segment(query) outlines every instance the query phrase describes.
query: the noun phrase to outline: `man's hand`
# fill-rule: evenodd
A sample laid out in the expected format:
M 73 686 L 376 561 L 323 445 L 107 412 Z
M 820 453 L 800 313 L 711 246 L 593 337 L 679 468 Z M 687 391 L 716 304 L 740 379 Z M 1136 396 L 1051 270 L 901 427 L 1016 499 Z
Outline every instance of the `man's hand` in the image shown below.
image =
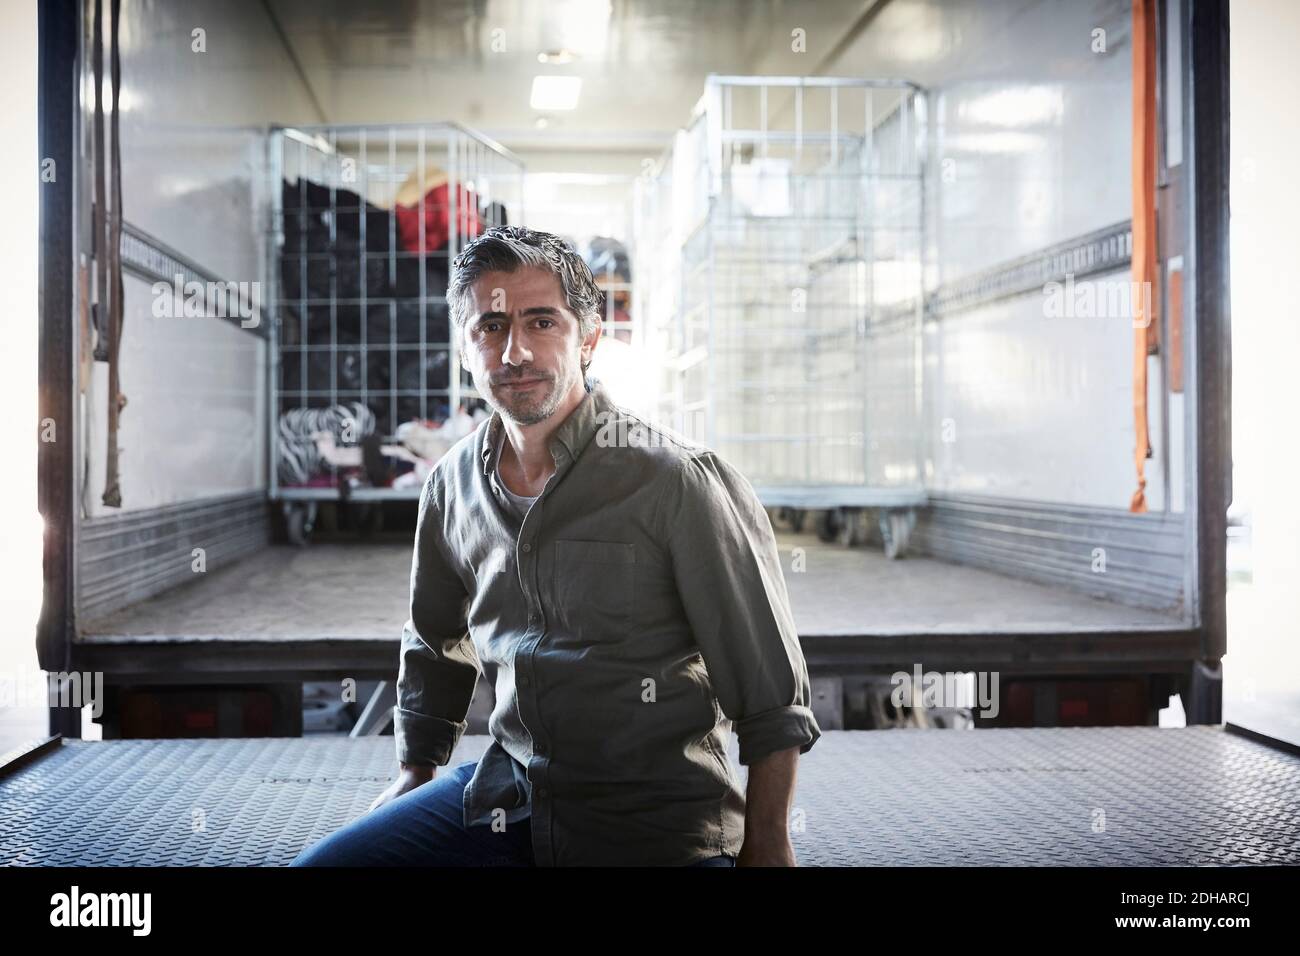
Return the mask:
M 768 838 L 747 835 L 744 841 L 736 863 L 737 867 L 750 866 L 794 867 L 797 865 L 793 847 L 788 836 Z
M 366 812 L 372 812 L 385 804 L 426 783 L 434 778 L 436 771 L 436 767 L 432 765 L 420 765 L 400 764 L 401 768 L 397 779 L 374 800 L 368 808 Z
M 744 840 L 736 866 L 797 866 L 788 830 L 788 821 L 793 798 L 798 747 L 773 753 L 750 765 L 748 775 Z

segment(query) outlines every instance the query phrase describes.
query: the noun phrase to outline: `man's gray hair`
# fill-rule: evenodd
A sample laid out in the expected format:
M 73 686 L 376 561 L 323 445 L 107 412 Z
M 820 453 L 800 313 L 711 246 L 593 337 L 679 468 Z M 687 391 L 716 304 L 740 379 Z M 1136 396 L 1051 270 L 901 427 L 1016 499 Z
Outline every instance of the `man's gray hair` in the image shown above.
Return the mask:
M 458 334 L 462 333 L 469 316 L 469 289 L 483 274 L 494 271 L 513 272 L 522 267 L 534 267 L 550 272 L 557 277 L 568 309 L 579 319 L 580 335 L 584 337 L 594 330 L 602 308 L 602 295 L 590 269 L 580 255 L 571 249 L 557 236 L 543 231 L 509 225 L 490 229 L 470 242 L 453 261 L 448 290 L 448 299 L 451 317 Z

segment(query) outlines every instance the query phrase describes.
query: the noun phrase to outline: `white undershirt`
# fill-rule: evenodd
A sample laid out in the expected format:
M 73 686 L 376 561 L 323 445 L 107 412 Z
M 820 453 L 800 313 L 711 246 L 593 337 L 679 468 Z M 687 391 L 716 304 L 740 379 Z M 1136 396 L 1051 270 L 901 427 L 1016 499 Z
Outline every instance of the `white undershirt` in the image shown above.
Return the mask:
M 506 484 L 501 474 L 500 467 L 500 460 L 506 439 L 506 435 L 503 428 L 500 434 L 500 438 L 497 444 L 494 462 L 494 469 L 498 486 L 506 497 L 517 517 L 522 521 L 530 508 L 540 495 L 531 497 L 518 495 L 512 492 Z

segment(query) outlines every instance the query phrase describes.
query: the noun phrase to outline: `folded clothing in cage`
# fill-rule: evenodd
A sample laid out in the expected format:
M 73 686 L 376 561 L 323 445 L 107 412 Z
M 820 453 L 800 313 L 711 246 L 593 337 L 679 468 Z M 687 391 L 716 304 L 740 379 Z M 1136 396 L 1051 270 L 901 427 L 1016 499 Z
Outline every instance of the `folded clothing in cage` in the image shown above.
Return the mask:
M 399 234 L 399 220 L 393 213 L 367 202 L 354 192 L 301 179 L 282 183 L 283 230 L 279 299 L 291 311 L 301 299 L 323 302 L 369 299 L 440 299 L 445 297 L 449 274 L 446 253 L 428 255 L 404 245 Z M 446 239 L 446 223 L 441 234 Z
M 382 380 L 371 377 L 376 359 L 385 362 L 399 361 L 416 346 L 445 351 L 449 343 L 449 313 L 444 303 L 428 303 L 422 310 L 419 303 L 401 303 L 394 305 L 388 302 L 368 304 L 364 312 L 355 304 L 307 308 L 305 318 L 294 311 L 281 315 L 280 344 L 285 376 L 280 387 L 293 390 L 305 387 L 318 390 L 330 388 L 331 365 L 338 365 L 337 389 L 360 388 L 359 370 L 354 367 L 352 356 L 359 356 L 358 346 L 365 344 L 372 364 L 366 372 L 370 389 L 386 387 L 391 377 L 386 371 Z M 315 346 L 305 371 L 309 385 L 290 384 L 289 376 L 301 377 L 299 346 Z M 446 382 L 442 381 L 429 387 L 446 388 Z M 445 366 L 445 354 L 436 361 Z
M 397 203 L 394 208 L 401 247 L 408 252 L 431 252 L 447 248 L 453 215 L 451 204 L 455 203 L 455 234 L 464 238 L 474 238 L 486 231 L 487 223 L 476 194 L 464 184 L 452 182 L 446 172 L 435 166 L 426 166 L 422 176 L 412 172 L 397 194 Z M 420 187 L 424 190 L 421 203 Z
M 471 432 L 479 421 L 486 417 L 481 409 L 477 409 L 474 414 L 467 413 L 463 408 L 449 419 L 440 423 L 424 419 L 416 419 L 405 422 L 396 429 L 395 438 L 415 455 L 434 462 L 440 460 L 455 442 Z
M 630 283 L 632 278 L 629 254 L 624 244 L 617 239 L 601 236 L 593 236 L 587 241 L 583 256 L 598 285 L 603 285 L 609 282 Z
M 420 250 L 418 222 L 413 250 L 403 247 L 396 213 L 369 202 L 355 191 L 302 179 L 282 182 L 283 242 L 280 254 L 280 281 L 276 302 L 278 411 L 286 415 L 301 407 L 358 400 L 368 406 L 377 434 L 391 435 L 399 423 L 426 417 L 438 420 L 448 414 L 446 395 L 450 381 L 451 325 L 446 297 L 450 248 Z M 496 201 L 479 211 L 479 198 L 467 190 L 458 220 L 465 235 L 478 235 L 488 223 L 505 223 L 505 207 Z M 309 430 L 295 437 L 310 474 L 323 467 Z M 434 185 L 444 190 L 425 206 L 425 215 L 447 213 L 448 178 Z M 419 212 L 419 187 L 398 196 Z
M 327 252 L 340 243 L 360 250 L 364 233 L 364 247 L 368 253 L 383 253 L 398 249 L 396 220 L 391 212 L 367 201 L 351 190 L 319 184 L 303 177 L 294 182 L 283 181 L 281 198 L 284 221 L 284 252 Z
M 393 433 L 396 424 L 424 416 L 439 418 L 445 413 L 446 395 L 450 380 L 449 351 L 430 342 L 423 348 L 416 343 L 391 347 L 371 340 L 364 352 L 358 347 L 342 345 L 332 348 L 310 348 L 282 347 L 277 372 L 278 408 L 283 413 L 306 404 L 312 395 L 349 401 L 364 399 L 375 422 L 375 430 L 385 435 Z M 317 343 L 329 343 L 326 330 Z
M 280 483 L 286 485 L 307 485 L 320 476 L 328 463 L 321 447 L 326 444 L 322 436 L 328 436 L 328 447 L 332 450 L 337 444 L 354 445 L 375 431 L 374 413 L 360 401 L 323 408 L 292 408 L 281 414 L 278 427 L 278 451 L 277 472 Z
M 383 446 L 383 453 L 412 462 L 415 466 L 411 471 L 396 476 L 391 483 L 394 488 L 422 486 L 430 471 L 455 443 L 472 432 L 488 414 L 480 408 L 469 414 L 462 408 L 448 420 L 439 423 L 424 419 L 410 420 L 399 426 L 394 436 L 400 444 Z
M 420 486 L 436 464 L 458 440 L 471 433 L 488 414 L 481 408 L 470 413 L 462 409 L 442 423 L 426 419 L 410 419 L 397 428 L 393 442 L 384 442 L 375 428 L 376 419 L 372 410 L 359 401 L 322 408 L 290 408 L 279 417 L 277 470 L 281 484 L 292 487 L 334 485 L 333 471 L 356 483 L 399 488 Z

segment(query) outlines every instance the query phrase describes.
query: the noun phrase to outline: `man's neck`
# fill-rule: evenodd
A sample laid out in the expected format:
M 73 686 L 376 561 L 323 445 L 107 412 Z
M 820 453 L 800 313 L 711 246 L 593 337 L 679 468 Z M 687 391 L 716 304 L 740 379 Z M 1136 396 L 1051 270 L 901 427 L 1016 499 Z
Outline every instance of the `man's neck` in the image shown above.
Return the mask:
M 498 467 L 513 479 L 507 483 L 513 488 L 523 483 L 527 490 L 519 493 L 531 496 L 536 493 L 530 489 L 543 487 L 555 469 L 554 460 L 549 449 L 549 441 L 562 424 L 582 402 L 588 394 L 581 379 L 550 417 L 531 425 L 520 425 L 502 415 L 505 437 Z

